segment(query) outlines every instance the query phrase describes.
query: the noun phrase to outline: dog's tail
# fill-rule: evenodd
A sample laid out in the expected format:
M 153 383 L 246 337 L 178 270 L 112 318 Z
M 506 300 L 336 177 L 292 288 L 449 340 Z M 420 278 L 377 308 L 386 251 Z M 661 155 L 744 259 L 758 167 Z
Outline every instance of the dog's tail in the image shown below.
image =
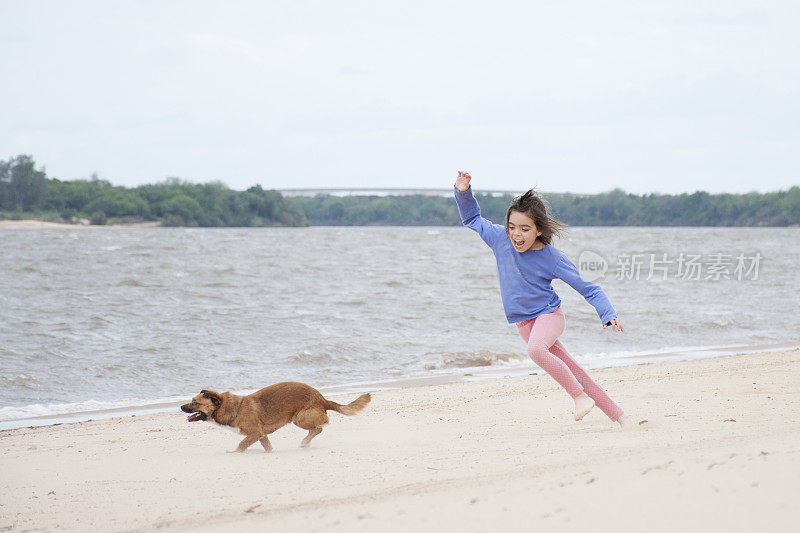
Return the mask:
M 333 410 L 345 415 L 354 415 L 361 411 L 371 400 L 371 396 L 369 393 L 365 393 L 352 402 L 346 405 L 339 404 L 330 400 L 326 400 L 327 402 L 326 409 Z

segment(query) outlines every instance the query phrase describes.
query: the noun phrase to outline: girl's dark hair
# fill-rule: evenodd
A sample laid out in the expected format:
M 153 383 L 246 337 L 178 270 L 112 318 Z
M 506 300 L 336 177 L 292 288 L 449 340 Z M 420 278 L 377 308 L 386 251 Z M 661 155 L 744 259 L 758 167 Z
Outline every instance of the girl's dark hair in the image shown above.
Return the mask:
M 531 218 L 534 222 L 538 231 L 542 232 L 538 238 L 546 244 L 550 244 L 554 235 L 561 236 L 566 228 L 566 225 L 556 220 L 548 214 L 548 205 L 543 198 L 541 198 L 533 188 L 522 195 L 513 199 L 506 214 L 505 221 L 506 228 L 508 231 L 509 217 L 513 210 L 524 214 Z

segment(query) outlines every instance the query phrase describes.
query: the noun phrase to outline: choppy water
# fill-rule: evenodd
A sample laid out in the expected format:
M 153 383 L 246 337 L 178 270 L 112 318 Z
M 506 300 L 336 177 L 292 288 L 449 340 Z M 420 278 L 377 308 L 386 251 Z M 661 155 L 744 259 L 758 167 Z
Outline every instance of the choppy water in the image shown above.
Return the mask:
M 294 229 L 237 229 L 117 228 L 0 230 L 0 420 L 59 411 L 69 404 L 103 406 L 193 395 L 201 387 L 238 390 L 256 389 L 278 380 L 302 380 L 318 386 L 409 377 L 486 365 L 529 365 L 515 327 L 504 322 L 492 254 L 474 233 L 464 228 L 308 228 Z M 683 228 L 574 228 L 556 245 L 575 261 L 588 249 L 610 263 L 610 271 L 600 280 L 626 327 L 623 335 L 602 330 L 594 310 L 568 286 L 555 282 L 567 316 L 567 329 L 561 339 L 574 354 L 587 359 L 690 347 L 800 343 L 800 229 Z M 678 257 L 699 254 L 700 279 L 678 273 Z M 737 255 L 760 256 L 757 273 L 735 272 Z M 730 279 L 714 280 L 712 266 L 718 253 L 731 257 L 725 269 Z M 632 254 L 641 254 L 641 274 L 625 267 Z M 651 257 L 669 268 L 648 278 Z

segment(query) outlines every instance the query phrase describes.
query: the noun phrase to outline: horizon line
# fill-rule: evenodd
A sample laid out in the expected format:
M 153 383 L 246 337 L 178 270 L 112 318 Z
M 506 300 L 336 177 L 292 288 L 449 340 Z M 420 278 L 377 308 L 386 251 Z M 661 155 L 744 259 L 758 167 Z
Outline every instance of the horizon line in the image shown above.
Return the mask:
M 391 187 L 346 187 L 310 188 L 293 188 L 275 189 L 284 196 L 314 196 L 327 193 L 336 196 L 357 196 L 364 195 L 385 196 L 394 195 L 398 196 L 413 195 L 440 196 L 449 196 L 453 194 L 453 188 L 435 188 Z M 496 189 L 483 189 L 478 192 L 495 196 L 501 196 L 508 195 L 515 196 L 525 191 L 520 191 Z

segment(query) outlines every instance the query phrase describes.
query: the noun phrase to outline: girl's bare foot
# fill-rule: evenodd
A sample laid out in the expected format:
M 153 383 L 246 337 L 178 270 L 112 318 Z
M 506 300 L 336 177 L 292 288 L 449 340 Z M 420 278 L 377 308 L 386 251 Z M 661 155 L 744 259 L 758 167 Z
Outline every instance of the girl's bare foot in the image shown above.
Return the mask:
M 621 428 L 625 430 L 635 428 L 636 424 L 634 420 L 624 413 L 617 417 L 619 418 L 615 421 L 619 423 Z
M 575 404 L 575 420 L 578 421 L 582 419 L 586 414 L 588 414 L 595 405 L 595 401 L 591 398 L 583 391 L 580 395 L 574 398 Z

